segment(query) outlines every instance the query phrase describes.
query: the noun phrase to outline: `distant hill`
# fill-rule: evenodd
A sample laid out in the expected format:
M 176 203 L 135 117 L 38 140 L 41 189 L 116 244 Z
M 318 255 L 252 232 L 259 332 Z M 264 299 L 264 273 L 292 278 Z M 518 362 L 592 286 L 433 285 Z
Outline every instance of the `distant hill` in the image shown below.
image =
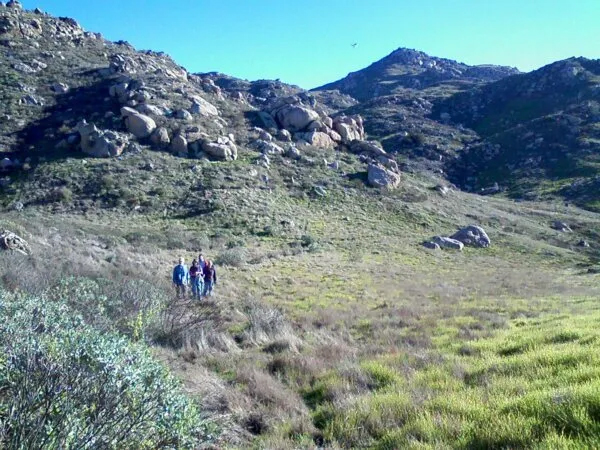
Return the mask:
M 384 58 L 372 64 L 366 68 L 352 73 L 342 79 L 314 89 L 318 91 L 325 90 L 338 90 L 355 98 L 360 101 L 367 101 L 375 97 L 397 93 L 404 89 L 414 89 L 421 90 L 437 86 L 445 86 L 448 91 L 453 92 L 466 89 L 481 83 L 496 81 L 510 75 L 520 73 L 517 69 L 509 67 L 489 65 L 471 66 L 448 59 L 429 56 L 425 52 L 404 48 L 399 48 Z
M 453 123 L 473 129 L 481 136 L 481 141 L 467 147 L 451 165 L 450 173 L 454 181 L 469 189 L 477 189 L 496 182 L 506 187 L 513 196 L 536 196 L 540 194 L 558 194 L 575 200 L 589 207 L 600 207 L 600 194 L 598 178 L 600 174 L 600 61 L 581 58 L 573 58 L 551 64 L 533 72 L 514 76 L 455 95 L 436 104 L 432 111 L 432 118 L 444 118 Z

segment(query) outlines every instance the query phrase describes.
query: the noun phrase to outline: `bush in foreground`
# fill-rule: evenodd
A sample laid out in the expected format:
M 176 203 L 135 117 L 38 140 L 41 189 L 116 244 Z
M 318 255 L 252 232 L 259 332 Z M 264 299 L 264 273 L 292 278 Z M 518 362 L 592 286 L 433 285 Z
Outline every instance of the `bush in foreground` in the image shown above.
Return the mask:
M 0 447 L 14 449 L 78 448 L 130 448 L 143 449 L 172 448 L 194 448 L 205 435 L 206 425 L 201 419 L 197 408 L 183 395 L 178 384 L 161 364 L 153 360 L 147 349 L 115 334 L 101 333 L 89 327 L 62 302 L 11 294 L 0 291 Z

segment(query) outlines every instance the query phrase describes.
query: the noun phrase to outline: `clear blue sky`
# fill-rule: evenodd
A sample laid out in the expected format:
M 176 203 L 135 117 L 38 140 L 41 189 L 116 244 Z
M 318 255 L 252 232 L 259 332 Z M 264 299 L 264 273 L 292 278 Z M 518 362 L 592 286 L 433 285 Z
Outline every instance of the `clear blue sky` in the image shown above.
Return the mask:
M 600 0 L 274 0 L 22 0 L 27 9 L 38 7 L 54 15 L 75 18 L 86 30 L 100 32 L 110 40 L 127 40 L 137 48 L 165 51 L 191 72 L 217 71 L 246 79 L 275 78 L 307 88 L 334 81 L 383 57 L 398 47 L 416 48 L 432 55 L 454 59 L 470 64 L 490 63 L 515 66 L 526 72 L 554 61 L 574 56 L 600 58 Z

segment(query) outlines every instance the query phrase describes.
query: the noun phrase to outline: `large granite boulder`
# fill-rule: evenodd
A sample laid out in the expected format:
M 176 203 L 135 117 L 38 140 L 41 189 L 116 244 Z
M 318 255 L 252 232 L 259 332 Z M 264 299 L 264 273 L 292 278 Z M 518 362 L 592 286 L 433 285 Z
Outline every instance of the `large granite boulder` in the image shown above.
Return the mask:
M 81 149 L 84 153 L 94 157 L 112 157 L 121 155 L 123 151 L 129 142 L 127 137 L 120 133 L 110 130 L 100 130 L 93 124 L 89 124 L 84 120 L 77 125 L 76 130 L 80 135 L 81 138 L 80 143 Z
M 282 128 L 286 129 L 292 132 L 297 132 L 303 130 L 312 122 L 319 119 L 319 115 L 316 111 L 304 106 L 291 104 L 283 107 L 276 112 L 276 117 Z
M 453 235 L 452 234 L 451 239 L 457 240 L 461 242 L 467 246 L 472 246 L 476 247 L 485 248 L 489 247 L 491 243 L 490 239 L 484 229 L 478 226 L 470 225 L 464 228 L 463 228 Z
M 400 183 L 401 178 L 399 174 L 387 169 L 383 166 L 374 164 L 370 164 L 368 168 L 368 182 L 370 186 L 388 189 L 393 189 L 397 187 Z
M 330 149 L 335 148 L 336 144 L 332 138 L 328 134 L 318 131 L 310 131 L 312 132 L 298 133 L 295 134 L 296 139 L 306 141 L 310 145 L 320 148 Z
M 141 139 L 149 137 L 156 128 L 157 126 L 154 120 L 132 108 L 128 107 L 123 107 L 121 110 L 121 114 L 125 119 L 126 126 L 129 132 L 133 134 L 136 138 Z

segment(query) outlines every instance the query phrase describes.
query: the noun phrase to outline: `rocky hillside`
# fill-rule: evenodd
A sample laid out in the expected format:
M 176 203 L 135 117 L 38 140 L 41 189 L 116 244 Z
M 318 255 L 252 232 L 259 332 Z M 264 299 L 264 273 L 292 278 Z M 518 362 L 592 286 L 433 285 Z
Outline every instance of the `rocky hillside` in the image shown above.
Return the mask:
M 48 192 L 67 190 L 68 205 L 71 198 L 98 201 L 108 198 L 115 187 L 98 185 L 98 177 L 106 168 L 93 171 L 84 158 L 137 158 L 142 161 L 134 170 L 127 169 L 137 181 L 154 168 L 152 161 L 162 154 L 170 154 L 187 160 L 226 161 L 244 160 L 244 164 L 256 164 L 264 173 L 252 170 L 256 179 L 271 179 L 268 170 L 272 157 L 311 165 L 315 162 L 307 153 L 327 150 L 359 155 L 365 176 L 370 169 L 372 184 L 379 186 L 382 179 L 396 180 L 398 165 L 376 142 L 366 141 L 363 117 L 338 112 L 356 102 L 348 96 L 335 94 L 315 95 L 277 81 L 248 82 L 217 74 L 191 74 L 163 53 L 136 50 L 125 41 L 110 42 L 97 33 L 87 32 L 73 19 L 52 17 L 39 10 L 25 12 L 17 1 L 0 8 L 0 58 L 5 68 L 0 75 L 0 116 L 4 118 L 0 126 L 4 198 L 4 204 L 40 204 L 64 198 L 63 194 L 48 196 Z M 83 162 L 62 175 L 47 169 L 48 161 L 68 161 L 70 157 Z M 149 182 L 147 194 L 156 197 L 156 187 Z M 334 170 L 340 162 L 330 162 Z
M 377 97 L 391 94 L 400 93 L 405 89 L 411 89 L 422 90 L 434 87 L 451 92 L 467 89 L 479 84 L 492 81 L 496 81 L 509 75 L 519 73 L 517 69 L 508 67 L 489 65 L 470 66 L 452 60 L 430 56 L 423 52 L 405 48 L 399 48 L 384 58 L 361 70 L 351 73 L 346 77 L 340 80 L 320 87 L 314 90 L 338 90 L 355 98 L 360 101 L 367 101 Z
M 497 183 L 501 189 L 506 187 L 515 196 L 527 196 L 535 198 L 541 194 L 559 194 L 590 207 L 600 208 L 598 177 L 600 173 L 600 62 L 581 58 L 574 58 L 554 63 L 533 72 L 507 78 L 454 96 L 436 104 L 431 117 L 474 129 L 482 138 L 467 147 L 449 166 L 454 180 L 468 189 L 477 189 Z

